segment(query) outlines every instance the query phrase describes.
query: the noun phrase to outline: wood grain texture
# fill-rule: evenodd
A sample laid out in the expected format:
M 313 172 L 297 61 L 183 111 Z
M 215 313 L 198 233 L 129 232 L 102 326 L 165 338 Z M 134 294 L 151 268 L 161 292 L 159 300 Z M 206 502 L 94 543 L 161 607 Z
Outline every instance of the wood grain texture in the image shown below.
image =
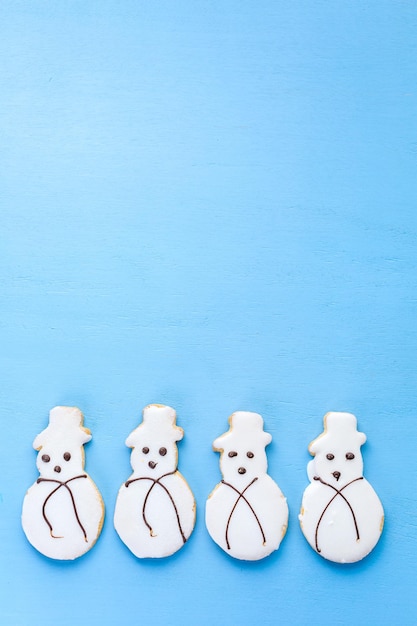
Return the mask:
M 21 626 L 151 622 L 155 625 L 283 623 L 302 626 L 306 623 L 415 625 L 417 614 L 414 574 L 417 549 L 416 460 L 416 188 L 417 96 L 415 85 L 417 7 L 407 2 L 208 1 L 148 2 L 5 0 L 0 7 L 1 152 L 0 343 L 0 407 L 3 442 L 12 445 L 0 459 L 0 622 Z M 363 450 L 367 477 L 380 496 L 387 514 L 385 532 L 375 551 L 363 563 L 342 568 L 321 560 L 307 545 L 298 527 L 297 514 L 307 479 L 308 443 L 318 434 L 325 411 L 352 411 L 369 439 Z M 24 492 L 37 477 L 32 440 L 46 426 L 49 409 L 57 404 L 79 406 L 94 437 L 87 450 L 87 467 L 102 492 L 108 511 L 103 533 L 93 551 L 75 563 L 54 563 L 39 556 L 26 541 L 19 521 Z M 197 527 L 182 552 L 163 562 L 136 561 L 123 545 L 111 525 L 117 489 L 129 472 L 129 452 L 123 441 L 139 421 L 141 409 L 153 401 L 174 406 L 186 435 L 180 449 L 180 466 L 197 499 Z M 289 498 L 289 530 L 278 553 L 259 563 L 234 562 L 215 546 L 204 528 L 203 511 L 206 497 L 221 475 L 211 444 L 236 409 L 260 412 L 274 440 L 268 450 L 269 472 Z

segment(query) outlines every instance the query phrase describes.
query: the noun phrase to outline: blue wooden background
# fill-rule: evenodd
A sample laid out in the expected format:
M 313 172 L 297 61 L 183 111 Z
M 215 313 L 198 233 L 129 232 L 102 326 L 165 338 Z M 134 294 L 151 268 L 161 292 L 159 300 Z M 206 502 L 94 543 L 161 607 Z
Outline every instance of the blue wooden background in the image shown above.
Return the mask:
M 16 626 L 147 624 L 155 625 L 350 624 L 417 624 L 415 577 L 417 554 L 417 433 L 416 326 L 417 5 L 412 1 L 173 0 L 3 0 L 0 5 L 0 193 L 1 215 L 0 403 L 2 447 L 0 466 L 0 622 Z M 342 567 L 324 561 L 309 548 L 298 527 L 298 509 L 306 481 L 307 444 L 321 432 L 323 414 L 329 410 L 354 411 L 369 440 L 364 449 L 365 473 L 386 506 L 386 528 L 376 550 L 363 563 Z M 87 469 L 101 489 L 108 510 L 103 534 L 92 552 L 74 563 L 60 563 L 43 558 L 27 542 L 19 525 L 23 494 L 37 476 L 32 440 L 46 425 L 49 409 L 58 403 L 80 406 L 94 438 L 86 447 Z M 117 489 L 131 472 L 124 438 L 139 422 L 142 408 L 153 401 L 173 405 L 186 435 L 180 446 L 179 466 L 196 493 L 198 522 L 190 542 L 173 558 L 155 561 L 137 561 L 118 539 L 111 523 Z M 289 498 L 290 528 L 279 552 L 257 564 L 229 559 L 210 539 L 204 525 L 204 500 L 221 476 L 211 441 L 227 429 L 227 418 L 235 409 L 261 412 L 274 439 L 268 450 L 270 472 Z

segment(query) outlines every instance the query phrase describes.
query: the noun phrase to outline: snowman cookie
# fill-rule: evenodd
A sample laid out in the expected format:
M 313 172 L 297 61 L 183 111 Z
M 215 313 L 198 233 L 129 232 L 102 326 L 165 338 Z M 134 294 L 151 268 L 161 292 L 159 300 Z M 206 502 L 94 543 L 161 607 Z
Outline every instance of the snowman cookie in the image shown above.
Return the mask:
M 183 438 L 183 430 L 176 425 L 176 411 L 171 407 L 152 403 L 143 410 L 143 421 L 127 438 L 126 445 L 132 449 L 131 458 L 132 474 L 120 488 L 116 503 L 114 518 L 114 526 L 121 539 L 136 557 L 141 558 L 151 557 L 156 558 L 169 556 L 182 548 L 192 533 L 195 523 L 196 506 L 193 494 L 184 478 L 177 469 L 178 457 L 177 442 Z
M 363 559 L 375 546 L 380 538 L 384 521 L 384 513 L 382 505 L 373 488 L 363 476 L 363 462 L 360 447 L 366 440 L 365 434 L 357 431 L 357 421 L 353 414 L 337 412 L 330 412 L 324 416 L 324 432 L 309 445 L 309 451 L 315 457 L 308 465 L 308 476 L 311 482 L 304 492 L 299 518 L 302 531 L 309 543 L 316 552 L 328 560 L 340 563 L 351 563 Z
M 220 452 L 220 464 L 223 480 L 217 485 L 209 496 L 206 505 L 206 526 L 213 540 L 228 554 L 237 559 L 253 561 L 262 559 L 277 550 L 286 532 L 288 521 L 288 508 L 286 500 L 279 487 L 267 473 L 267 460 L 265 448 L 273 438 L 263 430 L 263 418 L 257 413 L 239 411 L 232 414 L 229 420 L 230 430 L 213 441 L 213 450 Z
M 22 526 L 28 540 L 38 551 L 50 558 L 62 560 L 72 560 L 82 555 L 91 549 L 97 540 L 102 528 L 104 517 L 104 505 L 100 493 L 92 480 L 84 470 L 84 444 L 91 440 L 90 430 L 83 427 L 83 415 L 77 407 L 57 406 L 50 411 L 49 424 L 34 440 L 33 447 L 38 450 L 37 465 L 40 476 L 27 492 L 24 499 L 22 513 Z

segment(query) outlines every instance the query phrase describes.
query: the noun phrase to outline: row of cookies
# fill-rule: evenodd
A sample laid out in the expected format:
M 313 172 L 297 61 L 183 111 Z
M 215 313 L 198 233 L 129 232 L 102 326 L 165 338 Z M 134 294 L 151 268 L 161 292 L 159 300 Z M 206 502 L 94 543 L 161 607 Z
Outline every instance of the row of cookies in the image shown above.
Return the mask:
M 324 417 L 324 432 L 310 444 L 309 449 L 314 458 L 308 465 L 309 484 L 304 493 L 299 518 L 302 531 L 312 548 L 324 558 L 341 563 L 360 561 L 374 548 L 382 532 L 384 513 L 378 496 L 363 475 L 361 448 L 367 437 L 357 430 L 356 417 L 349 413 L 331 412 Z M 39 477 L 24 496 L 21 525 L 29 541 L 39 552 L 53 559 L 72 560 L 89 551 L 99 537 L 104 519 L 104 504 L 99 490 L 84 469 L 84 446 L 91 438 L 91 433 L 83 424 L 83 416 L 79 408 L 59 406 L 51 410 L 48 426 L 34 439 L 33 446 L 38 452 L 37 461 Z M 144 409 L 142 422 L 127 438 L 126 445 L 131 448 L 132 475 L 119 489 L 114 516 L 114 526 L 121 539 L 136 557 L 156 558 L 172 555 L 184 545 L 194 529 L 196 505 L 191 488 L 178 470 L 177 442 L 183 438 L 183 431 L 176 423 L 176 411 L 169 406 L 153 404 Z M 213 540 L 230 556 L 244 560 L 260 560 L 278 549 L 288 526 L 288 506 L 283 493 L 267 472 L 266 447 L 273 437 L 264 430 L 263 418 L 258 413 L 238 411 L 229 418 L 229 430 L 214 441 L 213 448 L 220 453 L 220 466 L 223 478 L 209 496 L 206 505 L 206 526 Z

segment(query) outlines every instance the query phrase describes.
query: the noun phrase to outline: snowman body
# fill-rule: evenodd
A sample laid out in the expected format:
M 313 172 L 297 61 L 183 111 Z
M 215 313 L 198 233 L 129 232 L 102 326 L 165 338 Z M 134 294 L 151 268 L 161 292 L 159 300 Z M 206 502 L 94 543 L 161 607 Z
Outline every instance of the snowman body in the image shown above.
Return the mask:
M 325 433 L 310 444 L 309 450 L 315 457 L 308 465 L 308 473 L 311 483 L 304 492 L 299 519 L 302 531 L 312 548 L 323 557 L 329 560 L 341 563 L 351 563 L 361 560 L 375 547 L 382 531 L 384 519 L 383 507 L 376 493 L 370 484 L 363 476 L 363 463 L 360 447 L 366 440 L 365 434 L 357 432 L 355 416 L 347 413 L 330 413 L 325 416 Z
M 117 531 L 121 539 L 138 558 L 155 558 L 168 556 L 179 550 L 186 542 L 194 527 L 195 516 L 194 511 L 194 497 L 188 485 L 180 472 L 176 471 L 160 475 L 155 474 L 152 478 L 143 476 L 135 478 L 135 474 L 120 488 L 117 500 L 114 522 Z
M 28 540 L 36 549 L 47 557 L 63 560 L 75 559 L 88 551 L 95 543 L 101 531 L 104 515 L 104 505 L 100 494 L 94 482 L 84 470 L 84 457 L 83 444 L 91 438 L 90 432 L 82 427 L 82 415 L 79 410 L 71 407 L 57 407 L 51 411 L 50 426 L 34 440 L 34 447 L 38 450 L 37 465 L 40 475 L 36 482 L 30 487 L 24 498 L 22 512 L 22 526 Z
M 211 537 L 226 553 L 235 558 L 243 560 L 259 560 L 277 550 L 286 531 L 288 520 L 288 508 L 286 500 L 279 487 L 267 473 L 267 462 L 265 447 L 271 440 L 271 436 L 263 431 L 263 420 L 259 414 L 247 412 L 235 412 L 230 419 L 230 430 L 214 441 L 213 448 L 221 452 L 220 464 L 223 479 L 215 488 L 208 498 L 206 505 L 206 526 Z
M 116 503 L 114 518 L 115 528 L 121 539 L 137 558 L 157 558 L 169 556 L 182 548 L 192 533 L 195 522 L 195 502 L 193 494 L 185 479 L 177 469 L 177 450 L 176 441 L 183 437 L 183 431 L 175 425 L 175 412 L 172 408 L 161 405 L 150 405 L 144 409 L 144 421 L 127 439 L 126 444 L 132 448 L 131 461 L 133 472 L 129 479 L 120 487 Z

